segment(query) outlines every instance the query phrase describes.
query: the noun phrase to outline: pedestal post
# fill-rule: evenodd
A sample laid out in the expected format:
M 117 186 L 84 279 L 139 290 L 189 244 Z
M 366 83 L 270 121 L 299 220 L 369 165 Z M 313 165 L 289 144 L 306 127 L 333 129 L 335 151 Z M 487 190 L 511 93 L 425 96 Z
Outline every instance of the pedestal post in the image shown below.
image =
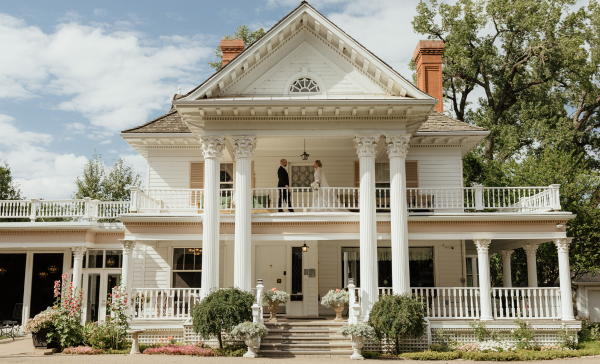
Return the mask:
M 524 245 L 523 248 L 525 250 L 527 258 L 528 285 L 528 287 L 538 287 L 537 274 L 537 260 L 536 256 L 538 245 L 534 244 Z
M 251 187 L 252 173 L 251 163 L 253 152 L 256 146 L 256 137 L 231 137 L 236 162 L 235 185 L 235 226 L 234 267 L 234 286 L 246 291 L 250 292 L 252 287 L 251 276 L 251 220 L 252 198 L 252 191 Z
M 559 272 L 561 299 L 562 320 L 574 320 L 571 287 L 571 276 L 569 257 L 569 248 L 572 238 L 561 238 L 553 240 L 557 247 L 558 253 Z
M 200 141 L 205 161 L 204 184 L 204 201 L 203 224 L 201 296 L 204 297 L 209 294 L 210 290 L 219 287 L 219 245 L 220 223 L 220 185 L 219 181 L 220 165 L 220 161 L 224 147 L 224 139 L 221 137 L 204 137 L 199 139 Z
M 480 320 L 493 320 L 491 301 L 491 285 L 490 278 L 489 255 L 488 250 L 491 240 L 489 239 L 475 239 L 474 242 L 477 248 L 478 256 L 479 278 L 480 295 L 481 315 Z
M 361 282 L 361 295 L 362 319 L 367 321 L 371 309 L 378 297 L 378 276 L 376 216 L 375 185 L 375 159 L 377 152 L 377 146 L 380 139 L 380 135 L 357 135 L 355 138 L 355 145 L 359 159 L 360 167 L 360 180 L 359 197 L 360 219 L 360 256 L 361 270 L 360 274 Z
M 511 261 L 511 256 L 514 251 L 512 250 L 502 250 L 500 251 L 502 258 L 503 272 L 503 287 L 509 288 L 512 287 Z
M 407 216 L 408 214 L 406 196 L 407 196 L 406 185 L 405 159 L 408 151 L 410 135 L 401 135 L 397 136 L 386 136 L 387 151 L 390 162 L 390 192 L 391 226 L 392 281 L 392 289 L 394 294 L 411 293 L 410 284 L 409 255 L 408 237 Z

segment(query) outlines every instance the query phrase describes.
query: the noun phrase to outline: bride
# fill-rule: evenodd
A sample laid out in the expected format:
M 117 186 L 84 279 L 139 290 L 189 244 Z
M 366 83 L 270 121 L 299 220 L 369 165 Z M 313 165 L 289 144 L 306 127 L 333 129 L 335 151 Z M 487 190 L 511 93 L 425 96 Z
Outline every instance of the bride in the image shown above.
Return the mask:
M 329 186 L 326 179 L 325 175 L 322 169 L 322 163 L 319 159 L 314 162 L 315 173 L 314 171 L 314 181 L 318 184 L 319 188 L 317 190 L 313 190 L 314 195 L 313 196 L 314 205 L 316 211 L 335 211 L 334 207 L 339 207 L 336 203 L 336 198 L 334 195 L 334 191 L 328 188 Z

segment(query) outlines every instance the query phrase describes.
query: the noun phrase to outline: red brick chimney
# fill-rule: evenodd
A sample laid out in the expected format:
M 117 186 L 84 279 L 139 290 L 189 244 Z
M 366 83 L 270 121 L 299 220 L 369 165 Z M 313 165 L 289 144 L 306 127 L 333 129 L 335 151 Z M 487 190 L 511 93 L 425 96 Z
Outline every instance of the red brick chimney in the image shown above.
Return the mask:
M 222 66 L 224 66 L 244 50 L 245 46 L 243 39 L 223 39 L 220 43 L 220 47 L 223 55 L 222 62 Z
M 439 101 L 435 108 L 436 111 L 443 113 L 443 97 L 442 74 L 442 55 L 444 47 L 443 41 L 439 40 L 420 40 L 414 52 L 413 58 L 416 64 L 417 72 L 417 87 L 422 91 L 434 97 Z

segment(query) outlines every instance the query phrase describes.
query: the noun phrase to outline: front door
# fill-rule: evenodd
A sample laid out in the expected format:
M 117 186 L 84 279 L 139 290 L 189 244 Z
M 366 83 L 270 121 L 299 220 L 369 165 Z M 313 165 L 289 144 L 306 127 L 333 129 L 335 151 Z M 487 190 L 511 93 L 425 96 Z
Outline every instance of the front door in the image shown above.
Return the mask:
M 119 285 L 120 281 L 120 273 L 100 272 L 95 273 L 88 273 L 87 280 L 84 284 L 85 285 L 84 289 L 87 293 L 87 302 L 85 308 L 85 313 L 86 321 L 91 322 L 104 321 L 107 314 L 107 300 L 109 295 L 114 287 Z
M 270 290 L 273 288 L 290 293 L 286 288 L 286 277 L 287 273 L 286 268 L 286 256 L 287 246 L 257 246 L 255 254 L 257 263 L 255 266 L 255 275 L 256 279 L 263 279 L 264 290 Z M 280 312 L 283 312 L 284 307 L 280 306 Z

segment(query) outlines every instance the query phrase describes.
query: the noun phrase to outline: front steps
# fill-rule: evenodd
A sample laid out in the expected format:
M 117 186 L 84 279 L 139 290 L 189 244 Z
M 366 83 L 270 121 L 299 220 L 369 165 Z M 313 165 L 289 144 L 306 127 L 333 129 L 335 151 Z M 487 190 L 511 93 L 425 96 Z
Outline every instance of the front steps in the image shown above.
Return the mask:
M 261 343 L 259 355 L 263 357 L 286 357 L 307 356 L 330 357 L 348 357 L 353 353 L 350 338 L 341 336 L 337 332 L 346 322 L 334 322 L 330 320 L 298 321 L 265 322 L 265 324 L 269 330 L 268 336 Z

